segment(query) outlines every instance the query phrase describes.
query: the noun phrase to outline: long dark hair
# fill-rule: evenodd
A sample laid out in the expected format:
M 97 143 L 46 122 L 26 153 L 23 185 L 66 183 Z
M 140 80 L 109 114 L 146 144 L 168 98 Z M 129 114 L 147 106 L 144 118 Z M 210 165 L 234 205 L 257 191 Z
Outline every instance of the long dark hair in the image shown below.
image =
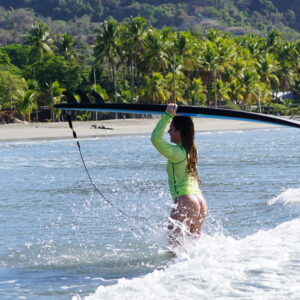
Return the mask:
M 194 125 L 192 119 L 189 117 L 179 116 L 175 116 L 172 121 L 173 124 L 176 130 L 179 130 L 181 135 L 182 143 L 187 152 L 187 171 L 197 179 L 199 179 L 198 177 L 197 164 L 198 158 L 198 154 L 197 149 L 194 142 L 194 134 L 195 136 Z

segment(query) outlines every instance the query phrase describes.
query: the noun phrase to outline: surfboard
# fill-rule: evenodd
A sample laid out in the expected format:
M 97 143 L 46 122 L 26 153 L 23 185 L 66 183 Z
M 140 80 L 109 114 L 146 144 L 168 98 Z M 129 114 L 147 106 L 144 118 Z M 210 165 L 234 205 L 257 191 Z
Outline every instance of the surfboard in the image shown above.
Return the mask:
M 94 99 L 93 103 L 91 100 L 86 94 L 80 91 L 75 92 L 80 96 L 80 102 L 77 101 L 73 94 L 66 91 L 62 93 L 66 96 L 67 101 L 66 103 L 56 104 L 55 107 L 66 111 L 87 111 L 110 112 L 121 113 L 144 114 L 162 114 L 166 111 L 167 104 L 139 104 L 117 103 L 105 103 L 98 93 L 92 91 L 91 95 Z M 178 105 L 177 114 L 180 115 L 192 117 L 215 118 L 221 118 L 248 121 L 263 122 L 292 127 L 300 128 L 300 122 L 271 115 L 235 110 L 217 108 L 193 106 L 188 106 Z

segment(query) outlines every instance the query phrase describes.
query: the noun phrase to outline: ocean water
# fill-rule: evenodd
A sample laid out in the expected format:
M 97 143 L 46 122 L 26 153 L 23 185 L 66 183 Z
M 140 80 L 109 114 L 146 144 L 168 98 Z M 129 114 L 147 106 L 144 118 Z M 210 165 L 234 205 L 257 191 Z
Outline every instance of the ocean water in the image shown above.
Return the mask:
M 153 149 L 148 136 L 116 137 L 80 140 L 81 149 L 94 182 L 113 205 L 106 202 L 92 187 L 85 172 L 74 140 L 0 143 L 0 299 L 40 299 L 44 300 L 77 299 L 144 299 L 300 299 L 300 145 L 300 131 L 296 129 L 283 128 L 267 130 L 198 133 L 196 138 L 199 151 L 199 171 L 202 182 L 201 188 L 209 206 L 209 213 L 201 239 L 192 241 L 187 239 L 183 247 L 179 247 L 176 259 L 168 256 L 165 230 L 172 203 L 168 190 L 165 168 L 166 161 Z M 134 218 L 126 218 L 119 209 L 124 211 Z

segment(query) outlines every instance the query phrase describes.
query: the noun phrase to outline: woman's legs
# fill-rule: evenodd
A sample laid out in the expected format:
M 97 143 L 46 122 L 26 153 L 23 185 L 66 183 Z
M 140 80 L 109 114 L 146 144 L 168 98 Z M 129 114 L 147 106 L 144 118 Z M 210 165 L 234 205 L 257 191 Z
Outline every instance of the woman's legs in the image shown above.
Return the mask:
M 195 234 L 200 236 L 202 229 L 203 223 L 207 213 L 207 209 L 205 201 L 200 195 L 186 195 L 177 197 L 175 201 L 176 207 L 172 209 L 170 217 L 170 221 L 168 226 L 169 232 L 170 243 L 173 245 L 178 243 L 177 238 L 182 235 L 182 231 L 187 230 L 188 233 Z
M 205 201 L 204 198 L 200 197 L 199 196 L 198 200 L 200 207 L 200 213 L 199 215 L 190 226 L 190 233 L 195 234 L 199 236 L 201 235 L 203 224 L 205 219 L 207 215 L 207 206 Z

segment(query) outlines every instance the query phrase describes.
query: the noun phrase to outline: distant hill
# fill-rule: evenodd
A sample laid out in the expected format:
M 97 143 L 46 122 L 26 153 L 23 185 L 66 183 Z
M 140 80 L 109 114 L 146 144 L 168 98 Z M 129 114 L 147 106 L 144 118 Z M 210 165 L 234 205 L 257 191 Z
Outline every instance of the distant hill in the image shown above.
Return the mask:
M 190 29 L 197 32 L 204 32 L 211 27 L 231 32 L 238 35 L 250 32 L 265 33 L 275 29 L 283 33 L 286 38 L 293 40 L 300 38 L 300 5 L 299 0 L 190 0 L 183 1 L 173 0 L 56 0 L 42 1 L 38 0 L 0 0 L 0 44 L 4 44 L 21 41 L 33 22 L 45 22 L 53 32 L 70 32 L 85 36 L 85 40 L 88 40 L 97 23 L 111 17 L 120 21 L 125 20 L 130 16 L 140 15 L 146 18 L 150 24 L 156 27 L 171 26 L 181 30 Z

